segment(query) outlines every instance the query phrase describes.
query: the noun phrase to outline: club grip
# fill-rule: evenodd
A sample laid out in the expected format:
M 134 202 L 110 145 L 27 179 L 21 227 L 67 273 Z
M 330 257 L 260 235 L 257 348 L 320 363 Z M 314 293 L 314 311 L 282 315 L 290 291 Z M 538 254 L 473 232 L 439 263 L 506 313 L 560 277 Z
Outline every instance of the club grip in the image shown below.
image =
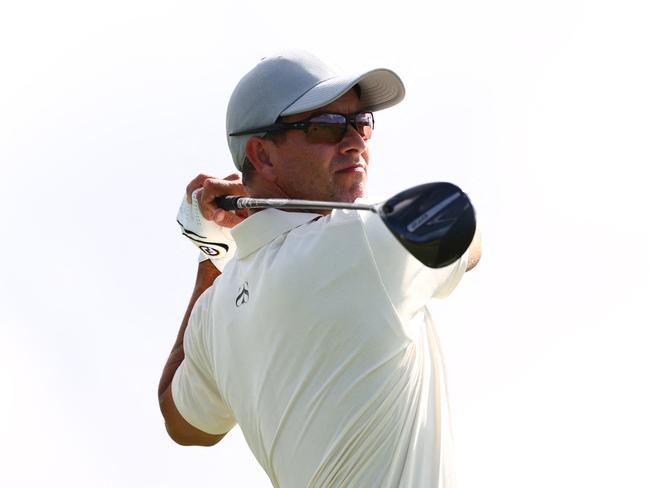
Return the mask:
M 237 210 L 239 209 L 237 202 L 242 197 L 232 196 L 223 196 L 215 198 L 215 202 L 220 208 L 228 211 Z

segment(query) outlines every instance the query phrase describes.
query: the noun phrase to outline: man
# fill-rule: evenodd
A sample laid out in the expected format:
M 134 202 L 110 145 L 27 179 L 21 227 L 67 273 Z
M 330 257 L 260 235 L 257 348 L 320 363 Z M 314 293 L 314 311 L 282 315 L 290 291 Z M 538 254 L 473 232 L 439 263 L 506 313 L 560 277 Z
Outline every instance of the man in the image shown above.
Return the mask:
M 263 60 L 239 82 L 230 100 L 227 117 L 228 143 L 236 165 L 243 175 L 243 182 L 235 175 L 223 180 L 200 176 L 187 188 L 204 217 L 232 229 L 237 252 L 226 267 L 222 256 L 200 263 L 194 294 L 160 382 L 159 398 L 168 433 L 182 445 L 214 445 L 238 422 L 250 447 L 274 486 L 289 487 L 452 487 L 449 425 L 442 362 L 426 303 L 431 297 L 445 297 L 481 256 L 477 238 L 461 259 L 442 269 L 428 269 L 410 255 L 372 212 L 346 211 L 316 213 L 263 210 L 246 217 L 217 209 L 213 198 L 227 194 L 343 201 L 351 202 L 364 195 L 369 163 L 369 142 L 374 124 L 372 112 L 398 103 L 405 96 L 402 82 L 392 71 L 380 69 L 347 77 L 337 75 L 320 60 L 304 52 L 290 52 Z

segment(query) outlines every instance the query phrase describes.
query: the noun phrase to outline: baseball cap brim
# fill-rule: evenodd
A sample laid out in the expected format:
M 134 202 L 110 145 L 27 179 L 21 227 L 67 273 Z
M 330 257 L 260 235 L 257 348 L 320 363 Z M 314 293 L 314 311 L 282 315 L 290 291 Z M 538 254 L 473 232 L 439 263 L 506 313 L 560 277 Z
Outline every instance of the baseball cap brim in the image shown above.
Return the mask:
M 317 109 L 335 101 L 357 84 L 361 87 L 361 106 L 362 110 L 377 111 L 395 105 L 405 97 L 405 88 L 400 78 L 391 70 L 381 68 L 350 76 L 337 76 L 323 81 L 310 89 L 282 111 L 280 115 L 286 116 Z

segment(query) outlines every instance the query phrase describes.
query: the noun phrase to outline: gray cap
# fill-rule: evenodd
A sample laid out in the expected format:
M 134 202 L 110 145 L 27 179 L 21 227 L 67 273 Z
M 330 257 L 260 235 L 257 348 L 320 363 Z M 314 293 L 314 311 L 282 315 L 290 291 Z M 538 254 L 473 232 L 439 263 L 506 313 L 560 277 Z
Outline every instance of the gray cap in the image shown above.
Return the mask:
M 245 147 L 248 140 L 253 135 L 229 136 L 229 134 L 274 124 L 279 116 L 286 116 L 316 109 L 327 105 L 346 93 L 357 83 L 361 89 L 361 105 L 364 110 L 375 111 L 392 106 L 400 102 L 405 97 L 405 89 L 401 80 L 393 71 L 381 68 L 348 75 L 340 75 L 315 56 L 307 52 L 296 50 L 282 53 L 262 59 L 254 68 L 243 77 L 233 91 L 227 108 L 226 127 L 229 147 L 236 167 L 241 170 L 245 157 Z

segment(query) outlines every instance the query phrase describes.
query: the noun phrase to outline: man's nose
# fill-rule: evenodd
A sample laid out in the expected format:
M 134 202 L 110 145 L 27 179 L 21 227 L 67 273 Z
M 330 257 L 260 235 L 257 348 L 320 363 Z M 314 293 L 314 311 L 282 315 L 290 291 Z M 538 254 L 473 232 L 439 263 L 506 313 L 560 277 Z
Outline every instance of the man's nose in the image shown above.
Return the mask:
M 342 149 L 344 152 L 350 150 L 357 150 L 362 152 L 366 149 L 367 141 L 363 137 L 359 130 L 350 123 L 348 123 L 345 134 L 342 140 L 343 147 Z

